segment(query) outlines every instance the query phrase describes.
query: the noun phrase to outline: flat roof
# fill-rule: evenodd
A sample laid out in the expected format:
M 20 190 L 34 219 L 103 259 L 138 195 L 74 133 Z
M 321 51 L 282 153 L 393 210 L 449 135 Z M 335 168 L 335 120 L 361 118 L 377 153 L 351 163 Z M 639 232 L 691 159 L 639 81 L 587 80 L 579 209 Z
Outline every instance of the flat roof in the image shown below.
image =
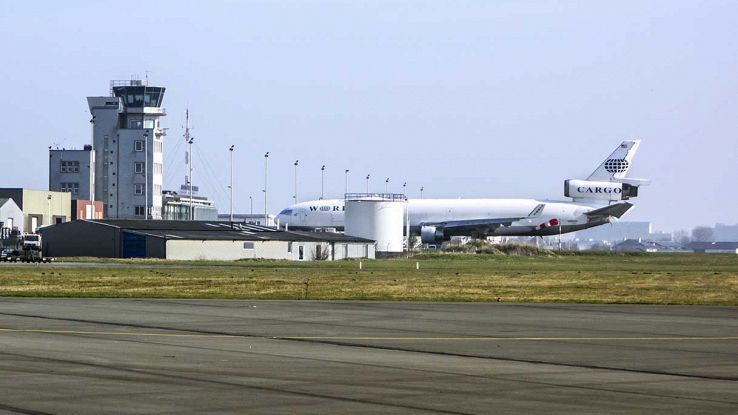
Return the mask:
M 170 240 L 235 240 L 254 241 L 265 240 L 317 242 L 345 242 L 374 243 L 372 240 L 335 233 L 321 232 L 288 231 L 257 225 L 240 222 L 206 221 L 139 220 L 118 219 L 107 219 L 103 220 L 84 220 L 84 222 L 116 227 L 123 231 L 153 236 Z M 72 221 L 65 224 L 72 224 L 77 221 Z

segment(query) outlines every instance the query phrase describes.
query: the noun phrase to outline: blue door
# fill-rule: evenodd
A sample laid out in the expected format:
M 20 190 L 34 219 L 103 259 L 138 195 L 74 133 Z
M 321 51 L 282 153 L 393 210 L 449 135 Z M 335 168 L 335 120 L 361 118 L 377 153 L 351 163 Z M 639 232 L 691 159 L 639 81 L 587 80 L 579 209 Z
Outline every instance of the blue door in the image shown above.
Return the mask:
M 135 234 L 126 232 L 123 232 L 122 242 L 122 258 L 142 258 L 146 257 L 146 240 L 144 235 Z

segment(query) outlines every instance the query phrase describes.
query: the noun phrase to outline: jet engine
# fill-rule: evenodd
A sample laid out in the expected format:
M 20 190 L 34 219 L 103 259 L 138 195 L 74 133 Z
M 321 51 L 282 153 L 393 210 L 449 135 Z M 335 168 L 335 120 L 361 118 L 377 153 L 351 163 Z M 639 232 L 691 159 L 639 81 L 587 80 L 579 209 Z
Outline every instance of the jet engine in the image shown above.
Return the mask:
M 449 240 L 450 238 L 445 236 L 444 231 L 442 227 L 432 226 L 421 226 L 421 243 L 428 243 L 441 242 L 445 240 Z
M 576 199 L 593 199 L 607 201 L 614 201 L 627 200 L 638 195 L 638 186 L 622 182 L 596 181 L 592 181 L 573 179 L 565 180 L 564 196 Z

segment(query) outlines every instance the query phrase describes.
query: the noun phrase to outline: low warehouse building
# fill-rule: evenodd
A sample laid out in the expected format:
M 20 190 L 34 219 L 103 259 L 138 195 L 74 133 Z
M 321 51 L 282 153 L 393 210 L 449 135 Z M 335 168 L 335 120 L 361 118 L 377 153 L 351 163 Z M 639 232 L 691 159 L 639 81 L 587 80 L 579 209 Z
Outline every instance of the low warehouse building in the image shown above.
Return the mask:
M 186 260 L 233 260 L 257 258 L 299 260 L 332 260 L 375 257 L 375 243 L 371 240 L 331 233 L 289 232 L 250 224 L 200 221 L 124 220 L 78 220 L 39 229 L 43 237 L 44 255 L 52 257 L 84 256 L 122 258 L 156 258 Z

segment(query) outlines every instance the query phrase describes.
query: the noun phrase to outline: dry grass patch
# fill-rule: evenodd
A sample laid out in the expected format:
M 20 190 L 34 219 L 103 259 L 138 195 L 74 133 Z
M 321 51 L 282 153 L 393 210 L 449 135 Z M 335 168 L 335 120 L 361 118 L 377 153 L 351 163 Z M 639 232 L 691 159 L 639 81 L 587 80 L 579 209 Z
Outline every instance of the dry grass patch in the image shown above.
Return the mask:
M 11 296 L 185 298 L 313 299 L 334 300 L 379 300 L 575 302 L 678 304 L 713 304 L 738 305 L 738 255 L 571 255 L 551 257 L 456 254 L 447 253 L 422 259 L 364 261 L 360 271 L 356 261 L 319 262 L 249 261 L 227 263 L 175 262 L 136 263 L 129 267 L 0 266 L 0 295 Z M 420 270 L 415 270 L 416 261 L 420 264 Z

